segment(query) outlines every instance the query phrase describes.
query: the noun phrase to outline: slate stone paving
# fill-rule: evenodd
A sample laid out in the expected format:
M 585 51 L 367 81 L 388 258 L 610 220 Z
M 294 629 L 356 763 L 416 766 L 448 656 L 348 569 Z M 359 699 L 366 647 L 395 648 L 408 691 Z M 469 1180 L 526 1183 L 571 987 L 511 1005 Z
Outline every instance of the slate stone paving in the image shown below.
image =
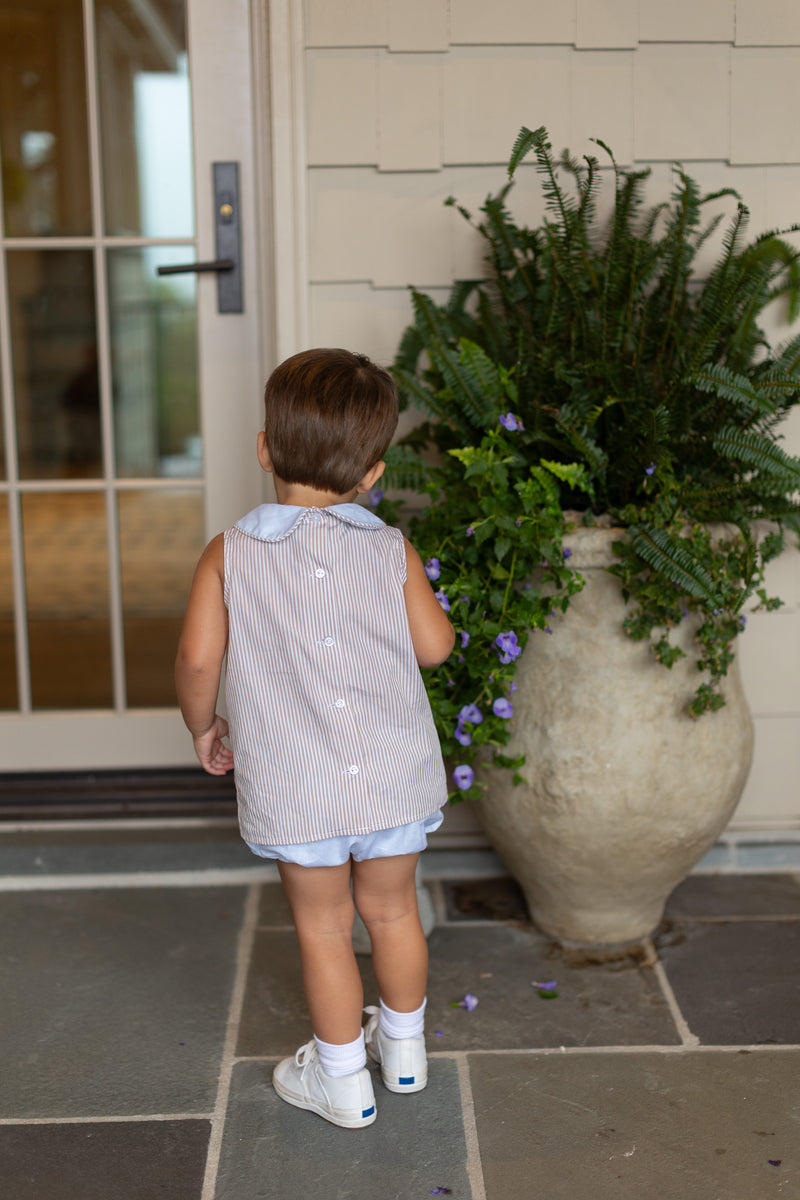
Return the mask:
M 241 858 L 231 837 L 167 836 L 82 835 L 0 836 L 12 882 L 0 890 L 0 1028 L 4 1059 L 0 1079 L 0 1178 L 9 1200 L 255 1200 L 415 1200 L 443 1193 L 460 1200 L 752 1200 L 800 1200 L 800 882 L 795 874 L 693 876 L 670 899 L 663 928 L 638 957 L 594 965 L 562 953 L 528 921 L 518 889 L 508 879 L 434 878 L 430 884 L 439 921 L 429 937 L 431 964 L 427 1031 L 431 1079 L 424 1093 L 395 1097 L 375 1081 L 378 1121 L 363 1131 L 343 1131 L 279 1101 L 269 1084 L 274 1063 L 310 1037 L 289 906 L 272 878 L 237 877 Z M 366 1002 L 377 999 L 369 957 L 361 956 Z M 556 980 L 557 997 L 545 1001 L 531 984 Z M 216 885 L 197 884 L 197 871 L 219 869 Z M 468 991 L 479 998 L 474 1012 L 455 1006 Z M 101 886 L 82 886 L 81 875 L 106 877 Z

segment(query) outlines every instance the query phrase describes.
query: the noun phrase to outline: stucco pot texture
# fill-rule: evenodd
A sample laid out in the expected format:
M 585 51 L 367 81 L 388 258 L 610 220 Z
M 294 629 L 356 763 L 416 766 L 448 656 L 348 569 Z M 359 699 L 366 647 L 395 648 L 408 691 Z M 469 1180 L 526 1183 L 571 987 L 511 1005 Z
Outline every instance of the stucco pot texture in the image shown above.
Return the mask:
M 564 942 L 607 945 L 641 940 L 659 925 L 667 896 L 711 846 L 729 821 L 744 788 L 752 756 L 753 726 L 735 662 L 726 677 L 725 708 L 692 721 L 686 707 L 702 676 L 698 673 L 692 619 L 682 621 L 677 640 L 688 655 L 669 670 L 655 661 L 647 643 L 633 641 L 623 631 L 624 604 L 618 580 L 603 569 L 616 560 L 610 544 L 624 535 L 619 529 L 581 527 L 564 539 L 572 552 L 571 563 L 585 578 L 585 588 L 572 601 L 566 617 L 552 618 L 553 635 L 534 631 L 518 664 L 509 754 L 525 754 L 524 783 L 515 786 L 508 771 L 492 769 L 482 773 L 488 789 L 475 807 L 489 838 L 526 895 L 531 916 L 542 931 Z

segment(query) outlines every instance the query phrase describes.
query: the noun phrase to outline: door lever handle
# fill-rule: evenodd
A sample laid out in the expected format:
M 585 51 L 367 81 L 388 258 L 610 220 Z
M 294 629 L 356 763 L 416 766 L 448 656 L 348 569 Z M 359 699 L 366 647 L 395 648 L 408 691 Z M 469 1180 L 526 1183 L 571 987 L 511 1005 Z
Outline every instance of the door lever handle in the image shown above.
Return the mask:
M 214 205 L 215 251 L 217 256 L 214 260 L 156 267 L 160 276 L 184 273 L 217 273 L 217 312 L 222 313 L 243 313 L 244 307 L 240 225 L 239 171 L 237 162 L 216 162 L 212 164 Z
M 171 275 L 192 272 L 196 273 L 229 271 L 234 269 L 235 264 L 232 259 L 217 259 L 212 261 L 203 261 L 194 263 L 159 266 L 157 270 L 157 275 Z

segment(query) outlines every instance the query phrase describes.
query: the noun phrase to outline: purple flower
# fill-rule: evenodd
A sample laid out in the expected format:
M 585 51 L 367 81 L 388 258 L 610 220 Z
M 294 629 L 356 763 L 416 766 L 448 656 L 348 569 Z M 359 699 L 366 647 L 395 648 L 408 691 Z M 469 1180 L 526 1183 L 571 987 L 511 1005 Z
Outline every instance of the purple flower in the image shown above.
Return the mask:
M 564 548 L 563 553 L 564 558 L 567 560 L 571 557 L 572 551 L 568 548 Z
M 747 615 L 741 614 L 739 620 L 739 625 L 741 630 L 745 629 L 747 622 Z
M 469 1012 L 474 1011 L 478 1004 L 478 999 L 473 994 L 467 993 L 463 1000 L 452 1006 L 464 1007 Z
M 656 464 L 651 462 L 648 467 L 645 468 L 645 474 L 649 476 L 653 475 L 656 469 Z
M 450 611 L 450 602 L 444 590 L 440 588 L 435 594 L 435 597 L 445 612 Z
M 522 651 L 518 644 L 516 635 L 512 630 L 498 634 L 495 640 L 497 646 L 500 652 L 500 663 L 507 664 L 515 660 L 521 655 Z
M 492 708 L 495 715 L 504 719 L 510 719 L 513 714 L 513 705 L 506 699 L 501 697 L 494 700 Z
M 549 635 L 552 635 L 553 631 L 551 627 L 549 626 L 545 626 L 544 628 L 544 632 Z
M 514 682 L 512 682 L 509 689 L 512 694 L 517 690 L 517 684 Z
M 467 764 L 460 764 L 453 769 L 453 777 L 456 784 L 460 789 L 465 790 L 471 786 L 474 778 L 474 773 L 471 767 Z
M 474 527 L 470 526 L 468 526 L 466 530 L 466 537 L 470 537 L 474 535 Z
M 522 522 L 522 518 L 517 518 L 515 523 L 517 527 L 521 527 Z
M 499 420 L 500 425 L 508 431 L 517 431 L 523 429 L 523 424 L 520 418 L 516 416 L 512 413 L 500 414 Z
M 429 580 L 434 581 L 438 580 L 440 575 L 440 563 L 437 557 L 431 557 L 425 563 L 425 572 Z
M 370 505 L 374 507 L 378 505 L 384 496 L 384 491 L 380 488 L 377 487 L 370 490 L 368 494 L 368 498 Z
M 454 737 L 461 745 L 466 746 L 470 745 L 472 741 L 471 733 L 459 722 L 454 733 Z
M 483 722 L 483 716 L 479 708 L 474 704 L 463 706 L 459 713 L 459 723 L 468 722 L 477 725 Z
M 470 634 L 466 631 L 460 631 L 461 641 L 461 649 L 465 648 L 469 645 L 470 639 Z

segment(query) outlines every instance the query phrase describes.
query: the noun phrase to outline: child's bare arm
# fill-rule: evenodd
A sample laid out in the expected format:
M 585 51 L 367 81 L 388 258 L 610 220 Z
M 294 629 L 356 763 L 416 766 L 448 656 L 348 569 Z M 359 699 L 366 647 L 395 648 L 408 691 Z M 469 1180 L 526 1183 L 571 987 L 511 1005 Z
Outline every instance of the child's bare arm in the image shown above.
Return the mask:
M 223 597 L 223 538 L 220 534 L 206 548 L 196 570 L 190 594 L 175 666 L 176 689 L 184 720 L 193 738 L 196 753 L 201 764 L 208 773 L 219 775 L 226 773 L 233 765 L 232 752 L 221 742 L 228 732 L 227 722 L 215 712 L 223 659 L 227 647 L 228 623 Z
M 404 588 L 404 594 L 412 641 L 418 662 L 423 667 L 437 666 L 447 658 L 452 651 L 455 639 L 455 630 L 435 596 L 420 558 L 413 546 L 406 540 L 407 579 Z

